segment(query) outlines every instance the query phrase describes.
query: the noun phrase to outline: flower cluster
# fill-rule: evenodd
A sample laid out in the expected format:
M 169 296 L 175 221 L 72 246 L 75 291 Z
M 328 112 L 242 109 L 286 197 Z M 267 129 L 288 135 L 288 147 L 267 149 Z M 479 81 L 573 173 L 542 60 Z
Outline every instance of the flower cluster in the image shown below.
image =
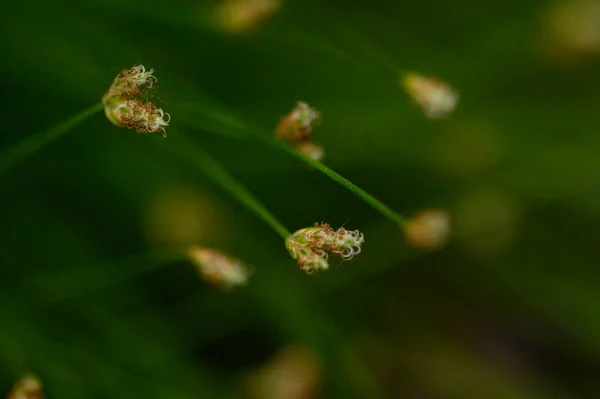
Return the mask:
M 304 228 L 297 231 L 286 239 L 286 246 L 291 256 L 295 259 L 302 270 L 310 274 L 322 270 L 326 270 L 329 268 L 328 259 L 329 254 L 334 254 L 345 260 L 349 260 L 361 252 L 361 247 L 364 241 L 364 235 L 358 231 L 348 231 L 343 228 L 336 230 L 332 229 L 329 224 L 323 223 L 320 224 L 316 223 L 313 227 Z
M 214 249 L 204 248 L 195 246 L 188 249 L 188 257 L 197 268 L 203 279 L 208 282 L 224 289 L 230 289 L 236 286 L 245 285 L 250 274 L 249 268 L 239 259 L 232 257 Z
M 128 70 L 123 70 L 115 79 L 102 100 L 106 116 L 113 124 L 119 127 L 125 127 L 130 129 L 135 128 L 138 133 L 151 133 L 161 131 L 163 132 L 163 137 L 167 137 L 165 127 L 169 125 L 170 119 L 170 115 L 157 108 L 152 102 L 144 102 L 138 97 L 148 89 L 152 88 L 157 79 L 153 74 L 153 70 L 146 71 L 144 65 L 137 65 Z
M 275 136 L 286 141 L 298 151 L 317 161 L 321 161 L 324 155 L 324 151 L 323 147 L 312 140 L 312 132 L 314 127 L 321 123 L 321 119 L 320 112 L 303 102 L 298 102 L 295 108 L 289 113 L 282 118 L 276 128 Z
M 445 117 L 452 113 L 458 103 L 459 97 L 458 93 L 446 83 L 440 80 L 424 76 L 414 73 L 408 73 L 402 77 L 402 84 L 404 88 L 418 107 L 420 107 L 427 117 L 431 119 L 437 119 Z
M 17 381 L 7 399 L 43 399 L 42 390 L 42 385 L 38 378 L 31 375 L 27 375 Z

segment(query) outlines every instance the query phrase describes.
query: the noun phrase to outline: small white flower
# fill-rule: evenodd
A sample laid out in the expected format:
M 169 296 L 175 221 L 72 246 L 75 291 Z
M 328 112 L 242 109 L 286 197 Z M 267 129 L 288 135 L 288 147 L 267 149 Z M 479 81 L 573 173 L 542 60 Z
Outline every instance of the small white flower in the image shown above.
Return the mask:
M 225 254 L 217 250 L 193 246 L 188 251 L 189 258 L 197 268 L 202 277 L 208 282 L 225 289 L 230 289 L 236 286 L 245 285 L 250 275 L 249 267 L 238 259 Z
M 402 77 L 401 82 L 405 89 L 412 99 L 422 110 L 429 119 L 437 119 L 445 117 L 451 114 L 457 106 L 459 99 L 459 94 L 451 87 L 446 83 L 440 80 L 413 73 L 408 73 Z

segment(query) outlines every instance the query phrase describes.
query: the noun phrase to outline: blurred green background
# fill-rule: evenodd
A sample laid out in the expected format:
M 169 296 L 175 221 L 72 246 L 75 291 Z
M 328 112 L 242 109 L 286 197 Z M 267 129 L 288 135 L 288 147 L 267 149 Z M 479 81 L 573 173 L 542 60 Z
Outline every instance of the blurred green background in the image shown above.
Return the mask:
M 1 14 L 2 150 L 39 131 L 53 126 L 100 100 L 118 72 L 139 62 L 155 70 L 159 83 L 153 100 L 173 117 L 167 138 L 116 128 L 99 113 L 0 178 L 0 390 L 7 393 L 22 373 L 33 372 L 42 380 L 47 398 L 428 398 L 600 398 L 600 289 L 598 225 L 600 218 L 600 31 L 600 18 L 591 11 L 564 15 L 567 2 L 506 0 L 502 1 L 285 1 L 280 9 L 247 34 L 230 34 L 210 20 L 216 2 L 177 0 L 6 1 Z M 344 188 L 293 159 L 258 142 L 236 136 L 234 113 L 269 130 L 301 99 L 322 110 L 323 122 L 313 137 L 326 147 L 326 164 L 406 216 L 428 208 L 445 208 L 453 215 L 454 231 L 450 245 L 434 254 L 408 249 L 398 228 Z M 321 221 L 365 232 L 363 254 L 314 277 L 303 274 L 284 249 L 282 239 L 202 173 L 161 148 L 165 140 L 174 142 L 184 135 L 217 158 L 292 231 Z M 203 282 L 189 262 L 171 257 L 169 249 L 193 243 L 225 250 L 253 265 L 254 273 L 246 287 L 226 293 Z M 452 118 L 428 121 L 398 85 L 399 74 L 408 69 L 443 78 L 460 91 L 461 101 Z M 598 1 L 577 2 L 595 8 Z

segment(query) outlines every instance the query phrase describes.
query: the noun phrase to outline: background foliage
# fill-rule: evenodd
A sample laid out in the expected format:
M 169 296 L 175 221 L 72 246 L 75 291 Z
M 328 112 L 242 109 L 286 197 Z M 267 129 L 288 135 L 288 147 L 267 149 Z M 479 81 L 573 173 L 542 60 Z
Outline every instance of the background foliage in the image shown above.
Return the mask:
M 172 115 L 173 130 L 166 141 L 185 135 L 218 159 L 293 231 L 321 220 L 365 232 L 366 242 L 360 257 L 316 276 L 304 276 L 289 257 L 279 237 L 197 170 L 162 149 L 163 137 L 116 129 L 100 113 L 1 178 L 0 234 L 0 387 L 8 392 L 15 379 L 29 370 L 42 378 L 48 398 L 225 398 L 251 395 L 244 378 L 289 344 L 307 347 L 322 363 L 322 398 L 591 398 L 600 396 L 600 303 L 597 230 L 600 210 L 599 59 L 563 60 L 546 55 L 543 28 L 549 5 L 546 1 L 289 1 L 254 34 L 238 37 L 217 32 L 209 22 L 210 2 L 171 0 L 8 1 L 1 15 L 2 149 L 99 101 L 118 72 L 139 62 L 155 70 L 160 82 L 153 101 Z M 251 140 L 237 138 L 234 112 L 269 129 L 300 99 L 322 110 L 323 120 L 314 137 L 326 147 L 326 163 L 392 207 L 408 215 L 431 206 L 448 209 L 454 215 L 455 231 L 451 245 L 437 253 L 419 253 L 405 247 L 399 229 L 349 192 L 286 155 Z M 187 241 L 223 249 L 250 262 L 255 270 L 248 287 L 226 294 L 202 282 L 190 264 L 161 250 Z M 461 104 L 449 120 L 430 122 L 412 105 L 397 83 L 402 69 L 442 76 L 461 91 Z

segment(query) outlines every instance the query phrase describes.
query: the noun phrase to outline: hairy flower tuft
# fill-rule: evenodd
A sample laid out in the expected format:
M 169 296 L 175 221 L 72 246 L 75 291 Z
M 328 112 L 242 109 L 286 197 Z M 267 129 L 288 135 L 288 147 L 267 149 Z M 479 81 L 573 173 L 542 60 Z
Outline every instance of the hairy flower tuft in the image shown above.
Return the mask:
M 250 33 L 258 28 L 262 22 L 266 20 L 274 14 L 282 7 L 282 0 L 220 0 L 216 5 L 214 11 L 214 19 L 215 27 L 221 31 L 233 35 L 242 35 Z
M 413 100 L 422 110 L 429 119 L 438 119 L 450 115 L 458 104 L 459 96 L 457 92 L 446 83 L 441 80 L 424 76 L 416 73 L 409 73 L 401 77 L 401 82 L 404 88 Z
M 364 235 L 358 231 L 349 231 L 342 228 L 334 230 L 326 223 L 316 224 L 312 227 L 304 228 L 297 231 L 286 239 L 286 246 L 292 258 L 296 260 L 302 270 L 310 274 L 321 270 L 325 270 L 329 268 L 328 261 L 328 254 L 334 254 L 344 260 L 349 260 L 360 253 L 362 245 L 364 242 Z
M 214 249 L 205 248 L 194 246 L 188 250 L 188 257 L 197 268 L 203 279 L 212 284 L 220 287 L 224 289 L 230 289 L 237 286 L 245 285 L 250 275 L 249 267 L 240 260 Z
M 157 79 L 153 74 L 153 69 L 147 71 L 143 65 L 136 65 L 128 70 L 124 70 L 116 77 L 111 86 L 103 98 L 103 102 L 105 113 L 110 122 L 119 127 L 125 127 L 129 129 L 135 128 L 138 133 L 151 133 L 161 131 L 163 132 L 163 137 L 167 137 L 165 127 L 169 125 L 170 119 L 170 115 L 161 109 L 157 109 L 155 105 L 151 102 L 144 102 L 138 97 L 146 90 L 152 88 Z
M 39 379 L 32 375 L 25 375 L 15 384 L 11 392 L 8 397 L 8 399 L 43 399 L 42 389 L 42 385 Z

